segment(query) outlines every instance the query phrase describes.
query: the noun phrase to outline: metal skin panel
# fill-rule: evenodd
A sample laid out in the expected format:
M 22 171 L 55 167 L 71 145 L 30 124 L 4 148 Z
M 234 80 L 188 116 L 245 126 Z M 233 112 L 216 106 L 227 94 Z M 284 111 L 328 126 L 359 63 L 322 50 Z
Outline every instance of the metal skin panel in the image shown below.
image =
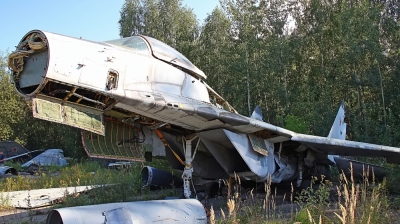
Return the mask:
M 160 139 L 155 132 L 155 131 L 146 127 L 143 127 L 143 130 L 145 134 L 146 138 L 144 142 L 145 146 L 147 146 L 151 148 L 153 157 L 154 156 L 157 157 L 157 156 L 164 157 L 166 156 L 165 147 Z
M 71 76 L 75 77 L 79 77 L 81 72 L 81 68 L 83 64 L 84 59 L 79 57 L 78 58 L 74 58 L 74 52 L 72 51 L 66 51 L 63 55 L 59 55 L 55 58 L 54 63 L 53 69 L 55 73 L 60 74 L 67 77 Z
M 54 101 L 53 102 L 49 99 L 43 100 L 39 98 L 36 98 L 32 99 L 32 107 L 33 115 L 34 117 L 58 123 L 63 123 L 63 119 L 61 113 L 61 106 L 60 102 Z
M 75 105 L 71 103 L 67 102 L 63 102 L 57 99 L 45 96 L 39 96 L 32 99 L 32 106 L 33 116 L 37 118 L 54 122 L 59 123 L 65 124 L 76 127 L 96 133 L 104 135 L 104 131 L 103 118 L 102 112 L 93 108 L 86 107 L 79 105 Z
M 239 153 L 237 151 L 230 140 L 226 135 L 222 129 L 218 129 L 216 130 L 212 130 L 198 133 L 201 140 L 213 156 L 221 165 L 224 169 L 227 174 L 234 175 L 234 173 L 242 172 L 246 172 L 250 170 Z
M 54 204 L 54 203 L 67 196 L 97 188 L 106 186 L 108 185 L 90 185 L 88 186 L 81 186 L 61 188 L 57 188 L 37 189 L 21 191 L 4 192 L 0 192 L 0 197 L 7 198 L 9 205 L 16 208 L 24 208 L 28 209 L 41 207 Z
M 43 51 L 33 55 L 27 58 L 24 64 L 24 68 L 23 73 L 34 74 L 42 74 L 44 69 L 46 69 L 47 65 L 48 57 L 48 53 L 47 51 Z M 20 83 L 20 87 L 23 87 L 22 88 L 31 86 L 38 85 L 42 82 L 43 78 L 40 76 L 21 76 Z
M 241 134 L 237 134 L 227 130 L 224 130 L 224 132 L 238 151 L 242 158 L 253 173 L 257 176 L 255 180 L 262 182 L 266 181 L 269 175 L 272 175 L 276 170 L 276 165 L 274 161 L 274 147 L 266 147 L 269 153 L 268 157 L 259 153 L 254 150 L 247 135 Z M 266 144 L 270 144 L 267 141 Z
M 101 60 L 106 61 L 107 57 L 104 52 L 100 52 L 106 47 L 99 45 L 92 42 L 83 42 L 79 39 L 71 38 L 64 36 L 51 33 L 43 32 L 46 36 L 48 40 L 49 50 L 49 66 L 47 71 L 46 78 L 47 78 L 59 81 L 59 82 L 70 83 L 81 86 L 79 83 L 80 76 L 85 76 L 89 74 L 82 73 L 83 67 L 85 67 L 84 58 L 91 58 L 92 61 L 99 61 Z M 85 53 L 77 54 L 75 53 L 79 51 Z M 99 89 L 104 91 L 105 84 L 104 87 Z M 66 73 L 70 73 L 69 75 L 65 75 Z M 62 65 L 56 65 L 62 63 Z M 104 63 L 105 66 L 108 63 Z
M 181 90 L 181 86 L 179 85 L 175 85 L 168 83 L 163 83 L 155 82 L 153 83 L 152 84 L 152 89 L 158 92 L 171 93 L 177 95 L 179 95 Z
M 67 162 L 64 156 L 63 150 L 61 149 L 49 149 L 37 156 L 31 160 L 21 165 L 21 167 L 28 167 L 32 164 L 40 166 L 66 166 Z
M 14 141 L 0 141 L 0 151 L 1 151 L 5 154 L 6 158 L 6 161 L 10 159 L 10 157 L 12 157 L 32 152 L 28 150 L 18 143 Z
M 6 174 L 11 173 L 13 175 L 18 175 L 18 171 L 15 168 L 7 166 L 0 166 L 0 178 L 4 177 Z M 4 196 L 3 198 L 5 198 Z
M 80 85 L 81 84 L 96 88 L 97 89 L 101 89 L 105 91 L 109 89 L 106 89 L 106 81 L 108 73 L 109 68 L 102 63 L 101 63 L 85 58 L 83 61 L 84 66 L 82 66 L 81 70 L 80 68 L 81 74 L 78 81 Z
M 125 223 L 139 224 L 148 223 L 168 223 L 185 224 L 189 223 L 198 224 L 207 224 L 207 218 L 203 205 L 198 200 L 194 199 L 181 200 L 162 200 L 152 201 L 132 202 L 116 203 L 82 206 L 67 208 L 56 209 L 50 212 L 45 223 L 83 224 L 102 223 L 122 223 L 121 220 Z
M 290 158 L 284 155 L 275 155 L 275 161 L 279 168 L 271 177 L 271 182 L 274 183 L 280 183 L 284 181 L 291 181 L 295 179 L 297 174 L 298 174 L 297 163 L 297 158 Z
M 189 98 L 194 99 L 205 102 L 210 102 L 209 99 L 209 95 L 207 91 L 207 88 L 199 80 L 194 78 L 194 77 L 187 75 L 184 83 L 182 87 L 182 96 L 185 97 Z
M 179 86 L 179 89 L 182 85 L 185 78 L 185 74 L 184 72 L 173 67 L 165 63 L 160 62 L 156 63 L 156 64 L 152 78 L 150 81 L 156 83 L 162 83 Z M 172 91 L 170 94 L 174 94 Z M 179 92 L 178 94 L 175 95 L 179 95 Z
M 127 58 L 126 69 L 124 79 L 124 90 L 133 90 L 138 91 L 151 92 L 151 83 L 153 71 L 156 66 L 150 56 L 138 55 L 134 54 Z

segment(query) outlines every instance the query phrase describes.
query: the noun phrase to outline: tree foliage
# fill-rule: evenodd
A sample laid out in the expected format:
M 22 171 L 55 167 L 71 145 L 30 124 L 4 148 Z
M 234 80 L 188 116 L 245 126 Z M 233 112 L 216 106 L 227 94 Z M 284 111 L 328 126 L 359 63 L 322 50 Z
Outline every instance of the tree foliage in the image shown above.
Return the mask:
M 399 36 L 398 11 L 397 3 L 390 1 L 329 1 L 305 0 L 294 2 L 275 0 L 268 1 L 262 0 L 253 1 L 245 0 L 221 0 L 222 8 L 217 18 L 214 14 L 216 10 L 205 20 L 199 39 L 197 64 L 210 77 L 208 81 L 243 114 L 248 114 L 255 105 L 260 105 L 264 113 L 265 120 L 284 127 L 293 114 L 307 125 L 305 131 L 311 134 L 326 136 L 342 99 L 346 100 L 346 107 L 349 139 L 398 146 L 399 132 L 398 128 L 399 117 L 398 88 L 399 84 L 398 41 Z M 210 28 L 221 22 L 221 18 L 226 18 L 230 27 L 218 31 Z
M 3 53 L 0 60 L 0 90 L 0 118 L 0 141 L 13 140 L 23 145 L 30 150 L 38 149 L 59 148 L 63 149 L 66 156 L 73 156 L 79 158 L 85 155 L 84 153 L 80 139 L 80 130 L 71 127 L 33 118 L 31 104 L 18 95 L 10 79 L 10 75 L 6 66 L 6 55 Z
M 195 15 L 192 10 L 182 5 L 182 0 L 126 0 L 120 12 L 121 17 L 119 21 L 120 29 L 120 36 L 125 37 L 139 34 L 153 37 L 168 44 L 188 57 L 193 49 L 193 44 L 198 35 L 198 23 Z
M 344 98 L 346 104 L 346 120 L 348 124 L 347 139 L 396 146 L 400 146 L 400 97 L 400 28 L 398 19 L 399 9 L 397 1 L 355 1 L 349 0 L 333 1 L 305 0 L 295 1 L 273 0 L 220 0 L 221 6 L 214 9 L 200 26 L 191 8 L 182 5 L 182 0 L 126 0 L 120 11 L 120 36 L 125 37 L 137 34 L 147 35 L 160 40 L 175 48 L 187 57 L 208 76 L 207 83 L 226 99 L 242 114 L 249 115 L 255 106 L 259 105 L 263 111 L 265 121 L 297 131 L 324 136 L 328 134 L 338 107 Z M 0 138 L 16 140 L 33 148 L 56 147 L 72 147 L 79 142 L 79 133 L 72 128 L 31 119 L 30 107 L 23 99 L 16 95 L 10 82 L 3 58 L 0 67 L 2 92 L 0 92 Z

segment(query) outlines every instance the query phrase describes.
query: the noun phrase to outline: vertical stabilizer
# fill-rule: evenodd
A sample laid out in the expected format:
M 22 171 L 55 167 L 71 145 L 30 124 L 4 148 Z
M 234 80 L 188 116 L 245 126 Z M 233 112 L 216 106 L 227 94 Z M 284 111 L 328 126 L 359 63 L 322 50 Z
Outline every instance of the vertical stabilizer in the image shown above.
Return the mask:
M 328 136 L 328 138 L 332 138 L 336 139 L 345 140 L 346 136 L 346 124 L 344 121 L 345 115 L 345 111 L 344 100 L 343 100 L 340 106 L 337 114 Z M 334 158 L 338 156 L 334 155 L 328 155 L 328 159 L 330 160 L 334 163 L 336 163 Z
M 251 116 L 251 118 L 258 120 L 263 121 L 262 112 L 260 108 L 258 107 L 260 106 L 256 106 L 256 107 Z
M 328 138 L 331 138 L 345 140 L 346 136 L 346 124 L 344 121 L 345 115 L 345 111 L 344 100 L 343 100 L 340 106 L 337 114 L 328 136 Z

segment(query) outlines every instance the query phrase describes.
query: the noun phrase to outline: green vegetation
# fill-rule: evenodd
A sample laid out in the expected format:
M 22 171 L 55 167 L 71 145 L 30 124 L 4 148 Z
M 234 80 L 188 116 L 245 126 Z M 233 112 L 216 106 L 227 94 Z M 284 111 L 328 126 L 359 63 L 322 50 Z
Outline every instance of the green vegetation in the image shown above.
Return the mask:
M 4 178 L 0 183 L 1 192 L 51 188 L 56 188 L 80 186 L 95 185 L 108 185 L 103 188 L 94 189 L 75 197 L 67 197 L 61 206 L 74 206 L 95 204 L 115 202 L 120 202 L 142 200 L 159 199 L 177 194 L 173 189 L 164 191 L 157 194 L 150 194 L 148 190 L 142 190 L 142 186 L 140 174 L 144 165 L 157 166 L 167 170 L 170 169 L 169 164 L 161 160 L 154 160 L 153 162 L 147 163 L 135 163 L 130 167 L 123 170 L 117 170 L 104 168 L 100 167 L 98 163 L 86 161 L 78 163 L 72 163 L 65 167 L 48 167 L 42 168 L 33 176 L 25 176 L 21 175 Z M 0 198 L 0 208 L 8 208 L 7 198 Z
M 210 223 L 285 223 L 308 224 L 337 223 L 348 224 L 395 223 L 397 213 L 387 197 L 387 193 L 383 185 L 369 182 L 369 176 L 364 173 L 364 180 L 360 183 L 355 181 L 352 175 L 349 180 L 342 174 L 340 184 L 333 186 L 331 182 L 322 179 L 319 183 L 313 183 L 307 188 L 298 193 L 292 192 L 290 198 L 291 206 L 290 210 L 284 209 L 285 201 L 285 195 L 282 201 L 278 201 L 276 195 L 271 190 L 271 185 L 266 182 L 266 194 L 264 198 L 257 197 L 253 191 L 246 195 L 245 199 L 241 200 L 237 191 L 228 199 L 226 208 L 220 208 L 219 217 L 216 216 L 216 210 L 211 207 L 211 212 Z M 295 196 L 295 202 L 300 206 L 293 206 L 293 196 Z M 236 185 L 234 189 L 240 189 L 240 186 Z
M 277 195 L 277 188 L 272 188 L 270 180 L 265 183 L 265 194 L 259 194 L 253 189 L 245 189 L 241 187 L 240 179 L 236 178 L 236 184 L 229 190 L 233 193 L 227 199 L 226 205 L 215 209 L 212 206 L 211 211 L 210 223 L 301 223 L 305 224 L 324 223 L 394 223 L 398 202 L 390 202 L 385 188 L 385 184 L 370 183 L 368 174 L 364 174 L 364 181 L 356 182 L 353 177 L 349 179 L 340 174 L 340 183 L 333 186 L 331 182 L 326 180 L 322 177 L 320 182 L 316 183 L 317 177 L 308 188 L 296 194 L 292 185 L 291 193 L 282 197 Z M 42 169 L 34 176 L 13 176 L 5 178 L 0 184 L 1 191 L 10 191 L 46 188 L 92 185 L 101 185 L 112 184 L 107 186 L 64 198 L 63 203 L 54 205 L 54 208 L 106 203 L 162 199 L 168 196 L 176 196 L 180 193 L 173 188 L 155 192 L 151 192 L 147 189 L 141 189 L 140 171 L 144 164 L 170 170 L 171 168 L 165 161 L 157 159 L 150 163 L 136 163 L 129 168 L 122 170 L 104 169 L 94 162 L 72 163 L 64 168 L 54 167 Z M 8 198 L 0 198 L 0 208 L 9 208 Z

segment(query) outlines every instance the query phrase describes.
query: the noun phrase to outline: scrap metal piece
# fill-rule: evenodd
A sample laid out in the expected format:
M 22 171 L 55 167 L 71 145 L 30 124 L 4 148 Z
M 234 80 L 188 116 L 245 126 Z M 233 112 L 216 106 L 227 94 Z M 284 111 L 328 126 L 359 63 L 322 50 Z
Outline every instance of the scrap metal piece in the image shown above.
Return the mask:
M 0 197 L 5 199 L 8 204 L 13 207 L 18 208 L 36 208 L 45 206 L 60 202 L 65 196 L 67 196 L 86 191 L 96 188 L 102 187 L 108 185 L 93 185 L 89 186 L 83 186 L 60 188 L 56 188 L 40 189 L 20 191 L 4 192 L 0 192 Z
M 51 165 L 59 166 L 63 166 L 67 165 L 67 161 L 64 157 L 63 150 L 61 149 L 49 149 L 37 156 L 31 160 L 23 164 L 21 167 L 28 167 L 33 164 L 35 165 L 46 166 L 53 166 Z
M 5 155 L 7 161 L 7 158 L 29 152 L 29 150 L 25 148 L 21 145 L 14 141 L 0 141 L 0 151 L 2 151 Z
M 128 162 L 121 161 L 117 162 L 113 162 L 109 163 L 107 167 L 110 169 L 114 169 L 118 170 L 125 169 L 130 169 L 133 164 L 133 162 Z
M 135 202 L 114 203 L 64 208 L 52 210 L 47 217 L 46 223 L 50 224 L 78 224 L 101 223 L 167 223 L 184 224 L 188 223 L 201 224 L 207 223 L 207 219 L 205 210 L 202 204 L 197 199 L 178 199 L 174 200 L 159 200 Z
M 13 175 L 18 175 L 18 171 L 15 168 L 7 166 L 0 166 L 0 177 L 4 177 L 6 174 L 11 173 Z

